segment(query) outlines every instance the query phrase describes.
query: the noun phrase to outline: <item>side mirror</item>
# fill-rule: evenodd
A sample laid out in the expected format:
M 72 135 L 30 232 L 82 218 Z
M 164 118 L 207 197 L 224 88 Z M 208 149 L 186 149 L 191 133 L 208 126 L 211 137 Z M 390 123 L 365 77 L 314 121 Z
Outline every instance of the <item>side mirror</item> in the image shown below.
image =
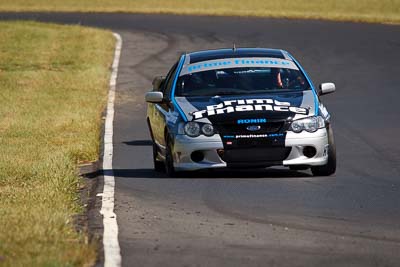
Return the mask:
M 318 95 L 323 95 L 331 93 L 333 93 L 336 89 L 335 85 L 336 84 L 328 82 L 330 83 L 324 83 L 320 84 L 318 92 Z
M 163 93 L 161 92 L 156 92 L 153 91 L 146 93 L 145 97 L 145 101 L 151 103 L 159 103 L 163 102 Z
M 165 81 L 165 77 L 161 76 L 158 76 L 154 78 L 152 83 L 153 87 L 154 92 L 155 91 L 159 91 L 159 90 L 164 83 Z

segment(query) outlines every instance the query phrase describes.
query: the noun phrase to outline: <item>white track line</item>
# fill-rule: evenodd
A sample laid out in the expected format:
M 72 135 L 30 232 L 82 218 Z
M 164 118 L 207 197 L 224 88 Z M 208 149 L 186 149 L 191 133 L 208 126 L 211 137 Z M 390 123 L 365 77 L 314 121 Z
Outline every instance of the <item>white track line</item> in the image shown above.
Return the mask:
M 114 109 L 114 104 L 116 84 L 118 68 L 122 45 L 122 40 L 119 34 L 113 32 L 113 34 L 116 39 L 116 45 L 114 59 L 112 66 L 112 72 L 110 80 L 110 86 L 108 98 L 107 109 L 105 124 L 104 143 L 103 166 L 103 170 L 107 171 L 103 174 L 104 180 L 104 187 L 102 195 L 102 206 L 100 212 L 103 216 L 103 221 L 104 231 L 103 236 L 104 258 L 104 267 L 117 267 L 121 266 L 121 256 L 118 238 L 118 227 L 116 215 L 114 212 L 114 203 L 115 181 L 112 164 L 113 156 L 113 131 Z

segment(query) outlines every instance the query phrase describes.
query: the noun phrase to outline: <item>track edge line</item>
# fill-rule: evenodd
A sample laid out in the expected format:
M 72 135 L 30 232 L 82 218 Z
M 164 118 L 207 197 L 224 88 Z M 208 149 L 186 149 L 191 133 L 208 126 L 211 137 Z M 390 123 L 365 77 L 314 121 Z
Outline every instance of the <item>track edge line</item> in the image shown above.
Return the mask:
M 122 46 L 122 37 L 117 33 L 112 33 L 116 40 L 116 45 L 114 55 L 114 59 L 112 65 L 112 69 L 109 86 L 109 91 L 107 104 L 104 137 L 103 172 L 104 186 L 102 196 L 102 204 L 100 212 L 103 217 L 103 230 L 104 266 L 107 267 L 117 267 L 121 266 L 121 262 L 122 260 L 118 238 L 118 230 L 117 217 L 114 211 L 115 179 L 112 166 L 113 156 L 113 132 L 114 110 L 114 104 L 118 70 L 118 69 Z

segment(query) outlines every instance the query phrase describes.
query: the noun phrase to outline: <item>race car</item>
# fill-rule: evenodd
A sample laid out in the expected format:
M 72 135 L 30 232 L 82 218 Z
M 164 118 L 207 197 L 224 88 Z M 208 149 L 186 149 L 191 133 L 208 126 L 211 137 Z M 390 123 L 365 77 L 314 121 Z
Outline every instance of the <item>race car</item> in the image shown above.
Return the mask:
M 310 168 L 314 176 L 329 176 L 336 172 L 336 152 L 330 115 L 320 100 L 320 96 L 335 91 L 335 85 L 331 83 L 322 83 L 317 91 L 305 71 L 289 52 L 278 49 L 254 48 L 237 48 L 209 50 L 182 54 L 165 77 L 156 77 L 153 81 L 153 89 L 144 96 L 148 104 L 147 121 L 153 144 L 153 157 L 155 171 L 164 171 L 170 176 L 175 176 L 177 172 L 219 168 L 264 168 L 274 166 L 286 166 L 293 170 L 305 170 Z

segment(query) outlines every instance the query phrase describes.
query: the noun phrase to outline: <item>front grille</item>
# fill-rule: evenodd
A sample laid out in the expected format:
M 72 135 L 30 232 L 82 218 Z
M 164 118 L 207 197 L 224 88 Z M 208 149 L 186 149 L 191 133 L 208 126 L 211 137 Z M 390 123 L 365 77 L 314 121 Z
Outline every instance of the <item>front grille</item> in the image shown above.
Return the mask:
M 257 166 L 267 166 L 273 163 L 281 162 L 286 159 L 292 149 L 285 147 L 285 133 L 287 125 L 285 125 L 285 121 L 268 121 L 267 123 L 241 124 L 231 121 L 229 122 L 225 122 L 215 125 L 224 143 L 224 152 L 221 158 L 230 166 L 238 164 L 242 166 L 252 165 Z M 255 131 L 248 130 L 248 126 L 259 126 L 260 128 Z M 272 137 L 274 133 L 278 137 Z
M 291 147 L 264 147 L 262 148 L 244 148 L 226 149 L 222 158 L 225 162 L 229 163 L 246 162 L 276 162 L 285 160 L 291 152 Z
M 271 141 L 265 138 L 257 139 L 249 139 L 246 138 L 242 139 L 236 139 L 234 142 L 235 146 L 238 147 L 249 147 L 266 146 L 271 145 Z

